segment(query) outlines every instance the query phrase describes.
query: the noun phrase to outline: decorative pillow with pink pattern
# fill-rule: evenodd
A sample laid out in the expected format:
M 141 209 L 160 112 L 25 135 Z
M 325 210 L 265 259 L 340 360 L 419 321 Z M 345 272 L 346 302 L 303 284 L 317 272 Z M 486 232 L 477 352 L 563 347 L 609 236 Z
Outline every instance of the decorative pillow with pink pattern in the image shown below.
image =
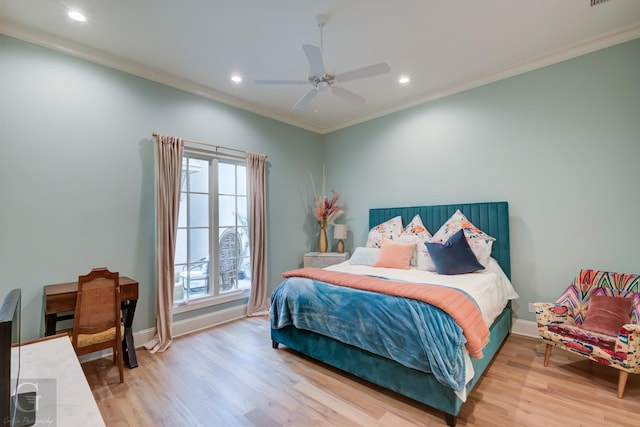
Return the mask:
M 367 242 L 365 246 L 367 247 L 382 248 L 382 236 L 386 237 L 391 240 L 397 240 L 403 231 L 402 221 L 401 216 L 397 216 L 372 228 L 369 232 Z
M 471 249 L 477 257 L 478 261 L 482 266 L 486 267 L 490 257 L 493 243 L 496 239 L 488 235 L 474 225 L 464 216 L 460 210 L 457 210 L 441 227 L 431 238 L 431 242 L 440 243 L 444 243 L 459 230 L 463 228 L 465 237 Z
M 431 235 L 424 225 L 419 214 L 416 214 L 410 223 L 405 227 L 400 236 L 398 242 L 414 242 L 416 245 L 416 250 L 411 260 L 411 266 L 417 266 L 418 269 L 432 271 L 436 271 L 435 266 L 429 254 L 425 245 L 425 242 L 430 241 Z

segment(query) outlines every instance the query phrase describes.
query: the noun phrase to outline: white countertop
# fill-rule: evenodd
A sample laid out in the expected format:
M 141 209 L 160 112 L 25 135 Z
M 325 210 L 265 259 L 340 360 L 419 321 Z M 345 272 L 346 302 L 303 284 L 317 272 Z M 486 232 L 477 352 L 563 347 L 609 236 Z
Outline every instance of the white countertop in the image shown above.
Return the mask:
M 101 427 L 105 425 L 75 352 L 68 337 L 64 336 L 20 346 L 20 378 L 19 393 L 35 390 L 37 394 L 36 425 L 55 425 L 61 427 L 74 427 L 78 426 L 89 427 Z M 12 350 L 17 352 L 17 347 Z

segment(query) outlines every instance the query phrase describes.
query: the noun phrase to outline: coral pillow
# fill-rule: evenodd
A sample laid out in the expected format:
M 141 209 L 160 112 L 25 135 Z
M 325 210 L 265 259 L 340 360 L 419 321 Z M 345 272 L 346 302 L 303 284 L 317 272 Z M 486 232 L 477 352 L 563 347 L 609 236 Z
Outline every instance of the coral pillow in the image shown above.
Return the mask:
M 382 242 L 382 246 L 377 258 L 372 266 L 375 267 L 381 267 L 403 269 L 409 269 L 411 259 L 416 247 L 416 243 L 397 243 L 383 236 Z
M 607 296 L 601 296 L 591 295 L 585 319 L 581 328 L 594 332 L 605 334 L 611 336 L 617 336 L 622 326 L 630 322 L 630 317 L 633 301 L 631 298 L 626 298 Z

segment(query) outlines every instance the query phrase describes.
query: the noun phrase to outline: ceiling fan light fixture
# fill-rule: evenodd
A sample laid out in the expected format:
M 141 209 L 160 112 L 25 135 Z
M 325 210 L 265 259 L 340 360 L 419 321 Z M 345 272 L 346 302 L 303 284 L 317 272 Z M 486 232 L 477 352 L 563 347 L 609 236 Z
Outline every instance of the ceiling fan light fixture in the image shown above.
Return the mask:
M 320 81 L 316 86 L 317 90 L 321 92 L 324 92 L 328 90 L 331 86 L 332 85 L 328 82 L 323 80 L 324 81 Z
M 73 20 L 77 22 L 86 22 L 86 16 L 76 10 L 70 10 L 67 15 Z

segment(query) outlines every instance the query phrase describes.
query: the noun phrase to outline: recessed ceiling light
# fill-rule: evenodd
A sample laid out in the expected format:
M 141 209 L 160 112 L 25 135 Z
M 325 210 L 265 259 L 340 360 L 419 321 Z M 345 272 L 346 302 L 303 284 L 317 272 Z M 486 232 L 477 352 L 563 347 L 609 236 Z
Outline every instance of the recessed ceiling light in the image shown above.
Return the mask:
M 77 11 L 73 10 L 68 12 L 68 16 L 72 19 L 78 22 L 86 22 L 87 19 L 86 18 L 83 14 Z
M 400 78 L 398 80 L 399 83 L 405 85 L 403 84 L 408 84 L 410 82 L 410 78 L 407 76 L 400 76 Z
M 241 76 L 237 74 L 235 74 L 231 76 L 231 80 L 232 82 L 238 84 L 236 83 L 241 83 L 242 81 L 243 80 Z

